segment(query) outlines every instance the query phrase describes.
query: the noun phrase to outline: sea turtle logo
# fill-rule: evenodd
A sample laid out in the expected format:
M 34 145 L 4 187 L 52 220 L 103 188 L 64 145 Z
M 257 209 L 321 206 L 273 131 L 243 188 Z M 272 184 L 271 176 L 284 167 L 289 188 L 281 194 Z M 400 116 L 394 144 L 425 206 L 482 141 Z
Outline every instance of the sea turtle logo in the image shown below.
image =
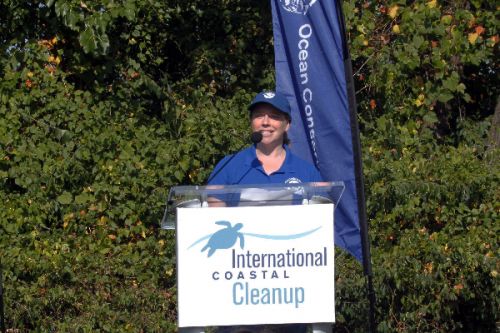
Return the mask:
M 208 249 L 208 257 L 210 257 L 214 254 L 216 250 L 232 248 L 239 238 L 240 248 L 243 249 L 245 244 L 244 237 L 245 236 L 271 240 L 291 240 L 301 238 L 309 235 L 315 232 L 321 228 L 321 226 L 301 233 L 284 235 L 273 235 L 261 234 L 246 232 L 241 232 L 244 225 L 241 223 L 237 223 L 233 226 L 230 221 L 217 221 L 214 223 L 225 227 L 213 233 L 203 236 L 190 245 L 188 249 L 189 249 L 202 242 L 208 239 L 208 241 L 205 246 L 201 250 L 202 253 Z
M 226 226 L 226 228 L 220 230 L 214 233 L 210 238 L 207 244 L 203 247 L 201 251 L 203 252 L 209 248 L 208 257 L 211 257 L 217 249 L 228 249 L 232 247 L 239 238 L 241 250 L 244 248 L 244 239 L 243 235 L 239 231 L 243 226 L 244 224 L 238 223 L 232 226 L 230 222 L 226 221 L 219 221 L 215 224 Z
M 303 14 L 305 15 L 309 9 L 317 0 L 280 0 L 280 2 L 283 8 L 287 11 L 298 14 Z

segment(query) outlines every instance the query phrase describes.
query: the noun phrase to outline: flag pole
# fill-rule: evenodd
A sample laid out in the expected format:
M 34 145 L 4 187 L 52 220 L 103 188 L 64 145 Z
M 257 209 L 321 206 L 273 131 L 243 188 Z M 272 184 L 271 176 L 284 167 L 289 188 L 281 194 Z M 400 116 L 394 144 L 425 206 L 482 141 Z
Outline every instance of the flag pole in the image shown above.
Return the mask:
M 373 275 L 372 271 L 370 247 L 368 233 L 366 206 L 362 165 L 362 158 L 361 147 L 357 114 L 357 107 L 352 70 L 352 63 L 347 43 L 346 27 L 342 7 L 342 2 L 338 1 L 336 8 L 342 36 L 342 44 L 344 59 L 345 75 L 348 99 L 353 152 L 358 211 L 363 260 L 363 268 L 366 280 L 370 308 L 369 309 L 369 325 L 370 332 L 376 332 L 375 311 L 375 305 L 376 301 L 373 283 Z

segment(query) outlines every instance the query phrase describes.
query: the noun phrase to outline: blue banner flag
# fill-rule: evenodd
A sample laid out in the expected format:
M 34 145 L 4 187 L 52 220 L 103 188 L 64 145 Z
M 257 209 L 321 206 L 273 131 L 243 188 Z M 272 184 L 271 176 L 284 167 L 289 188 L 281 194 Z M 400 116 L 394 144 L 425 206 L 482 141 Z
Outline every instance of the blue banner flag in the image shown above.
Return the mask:
M 345 41 L 343 17 L 340 9 L 341 3 L 336 0 L 271 0 L 272 6 L 277 91 L 286 95 L 292 107 L 292 124 L 289 134 L 291 141 L 291 148 L 297 155 L 316 164 L 325 180 L 330 181 L 344 181 L 346 188 L 335 214 L 335 244 L 345 249 L 359 260 L 363 259 L 362 239 L 360 231 L 359 200 L 364 200 L 364 195 L 359 190 L 362 186 L 358 128 L 355 112 L 355 102 L 353 90 L 350 96 L 347 90 L 353 86 L 348 80 L 352 77 L 350 63 L 346 69 L 345 60 L 349 59 Z M 359 162 L 357 165 L 355 155 L 358 154 Z

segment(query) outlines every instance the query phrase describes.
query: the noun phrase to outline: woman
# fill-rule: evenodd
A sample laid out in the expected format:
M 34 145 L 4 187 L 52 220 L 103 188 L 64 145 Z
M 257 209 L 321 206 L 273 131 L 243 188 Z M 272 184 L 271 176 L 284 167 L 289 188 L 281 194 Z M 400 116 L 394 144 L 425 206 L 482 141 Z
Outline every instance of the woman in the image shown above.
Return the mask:
M 242 184 L 296 183 L 321 181 L 321 175 L 315 166 L 299 158 L 289 150 L 287 131 L 289 130 L 292 119 L 290 106 L 285 96 L 279 93 L 271 92 L 261 92 L 255 97 L 249 107 L 252 132 L 261 134 L 262 138 L 259 142 L 233 155 L 227 156 L 219 162 L 209 178 L 209 184 L 225 185 Z
M 291 184 L 322 181 L 320 173 L 315 166 L 299 158 L 289 150 L 287 133 L 291 123 L 291 111 L 290 106 L 285 96 L 279 93 L 271 92 L 258 93 L 249 106 L 252 133 L 259 133 L 257 143 L 233 155 L 227 156 L 219 162 L 209 178 L 209 185 L 258 184 L 280 183 Z M 218 328 L 218 333 L 235 333 L 278 332 L 299 333 L 306 332 L 306 324 L 292 324 L 290 325 L 262 325 L 231 327 L 222 327 Z M 219 200 L 212 197 L 212 203 Z

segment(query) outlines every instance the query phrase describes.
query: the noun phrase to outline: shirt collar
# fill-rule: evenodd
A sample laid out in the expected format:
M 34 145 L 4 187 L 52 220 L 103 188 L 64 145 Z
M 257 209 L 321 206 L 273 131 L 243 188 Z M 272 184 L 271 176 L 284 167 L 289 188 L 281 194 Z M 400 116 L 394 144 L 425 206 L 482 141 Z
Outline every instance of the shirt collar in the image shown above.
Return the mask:
M 281 168 L 274 173 L 294 173 L 297 171 L 292 167 L 293 157 L 291 151 L 287 145 L 283 145 L 286 152 L 286 156 Z M 250 148 L 250 152 L 247 156 L 245 160 L 245 165 L 249 167 L 253 167 L 259 169 L 263 171 L 262 166 L 257 158 L 256 151 L 256 145 L 252 145 Z

